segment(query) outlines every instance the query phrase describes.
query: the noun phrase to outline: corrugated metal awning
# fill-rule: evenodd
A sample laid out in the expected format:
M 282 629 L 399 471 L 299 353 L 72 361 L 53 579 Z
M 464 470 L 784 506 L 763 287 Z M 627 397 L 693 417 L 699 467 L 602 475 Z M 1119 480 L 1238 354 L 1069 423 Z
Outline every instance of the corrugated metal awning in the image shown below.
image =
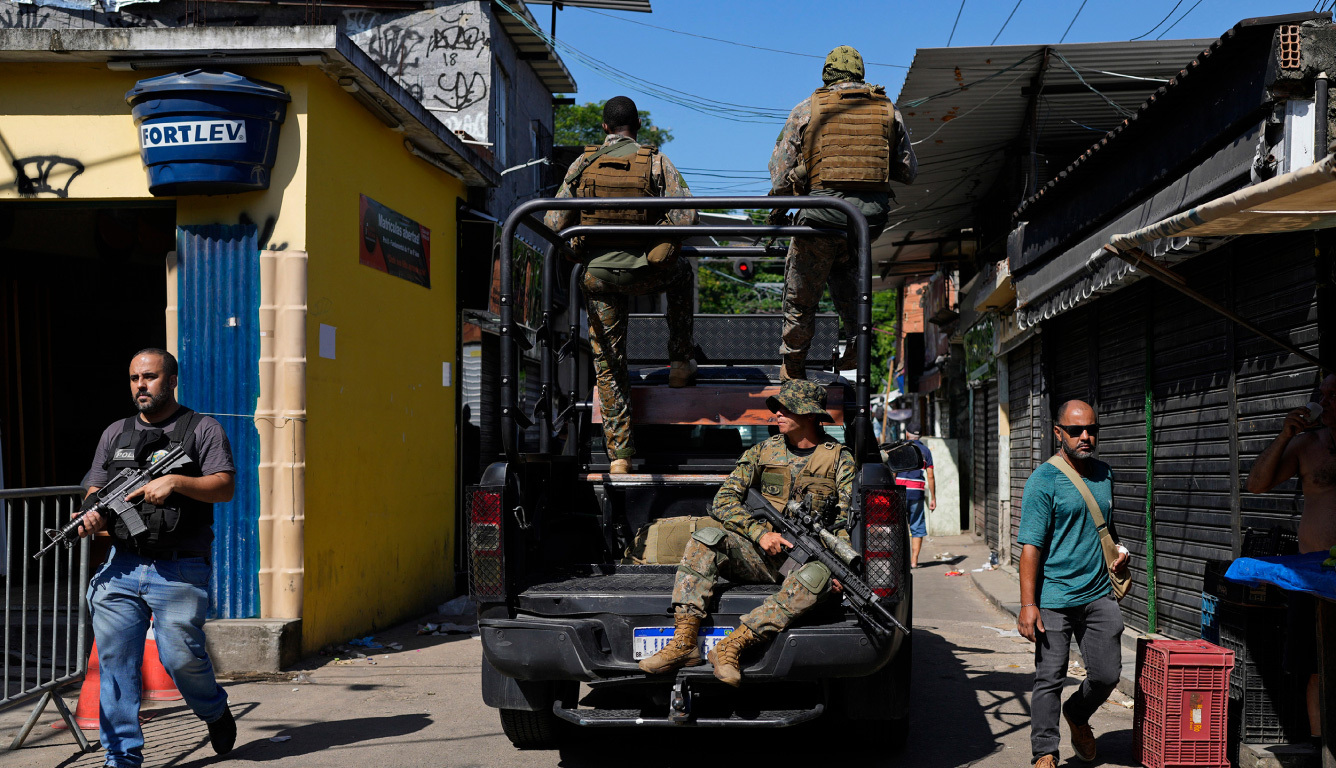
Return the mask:
M 1121 251 L 1166 238 L 1180 236 L 1195 237 L 1277 233 L 1329 228 L 1336 226 L 1336 173 L 1336 156 L 1329 155 L 1317 163 L 1215 199 L 1140 229 L 1110 237 L 1110 244 Z
M 918 49 L 897 99 L 919 161 L 919 177 L 913 185 L 895 185 L 898 206 L 890 215 L 890 226 L 873 245 L 874 264 L 899 264 L 895 272 L 910 273 L 917 262 L 929 274 L 936 267 L 932 260 L 963 255 L 957 239 L 961 230 L 976 225 L 976 207 L 992 193 L 1002 175 L 1009 148 L 1026 135 L 1028 122 L 1033 120 L 1041 183 L 1122 121 L 1212 41 L 1200 39 L 1129 42 L 933 48 Z
M 580 7 L 633 12 L 651 13 L 650 0 L 557 0 L 559 7 Z M 532 4 L 550 5 L 554 0 L 526 0 Z

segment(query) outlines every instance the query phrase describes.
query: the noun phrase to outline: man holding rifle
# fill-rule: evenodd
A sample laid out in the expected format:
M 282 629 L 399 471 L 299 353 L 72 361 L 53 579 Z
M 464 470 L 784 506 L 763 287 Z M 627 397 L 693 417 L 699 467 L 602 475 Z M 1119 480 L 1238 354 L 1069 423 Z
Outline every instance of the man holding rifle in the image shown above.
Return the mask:
M 698 529 L 692 536 L 679 566 L 672 599 L 675 616 L 675 635 L 665 648 L 639 664 L 642 671 L 657 674 L 703 663 L 698 646 L 698 632 L 720 574 L 734 581 L 783 584 L 756 609 L 741 617 L 740 625 L 708 654 L 718 680 L 737 687 L 742 682 L 738 657 L 745 648 L 770 640 L 829 593 L 843 590 L 827 566 L 814 559 L 786 573 L 782 572 L 793 544 L 775 531 L 769 523 L 748 511 L 744 501 L 753 487 L 777 510 L 785 510 L 789 501 L 812 497 L 811 509 L 823 509 L 828 498 L 835 496 L 834 517 L 821 523 L 848 544 L 847 520 L 856 468 L 851 453 L 823 431 L 819 423 L 832 420 L 826 410 L 826 388 L 815 382 L 794 379 L 783 381 L 779 395 L 767 398 L 767 406 L 775 413 L 780 433 L 747 449 L 716 495 L 710 512 L 724 527 Z
M 91 580 L 88 593 L 101 673 L 100 740 L 106 752 L 105 766 L 136 768 L 142 764 L 143 734 L 138 721 L 141 687 L 141 664 L 151 616 L 160 659 L 195 714 L 207 723 L 211 744 L 218 755 L 231 751 L 237 730 L 227 706 L 227 694 L 216 681 L 202 628 L 207 610 L 214 503 L 230 502 L 235 488 L 235 469 L 227 437 L 217 420 L 197 413 L 176 402 L 177 361 L 169 352 L 151 347 L 135 354 L 129 368 L 130 389 L 138 414 L 110 425 L 102 435 L 84 484 L 90 497 L 125 468 L 143 469 L 180 444 L 192 461 L 178 473 L 159 476 L 126 497 L 135 502 L 147 530 L 133 537 L 121 519 L 107 519 L 95 511 L 85 512 L 79 533 L 82 537 L 107 528 L 114 545 L 108 561 Z

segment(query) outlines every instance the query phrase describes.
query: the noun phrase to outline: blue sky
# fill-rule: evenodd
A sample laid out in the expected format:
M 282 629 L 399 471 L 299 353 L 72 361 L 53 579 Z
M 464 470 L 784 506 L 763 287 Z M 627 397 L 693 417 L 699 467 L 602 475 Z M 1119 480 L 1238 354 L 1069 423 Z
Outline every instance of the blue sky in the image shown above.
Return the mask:
M 765 168 L 785 114 L 819 85 L 824 54 L 839 44 L 854 45 L 868 64 L 867 81 L 884 85 L 891 96 L 897 95 L 916 48 L 945 47 L 961 6 L 959 0 L 921 2 L 798 0 L 652 0 L 653 14 L 625 13 L 568 7 L 557 13 L 556 38 L 596 61 L 587 61 L 567 50 L 559 51 L 578 84 L 578 103 L 627 94 L 659 124 L 672 129 L 674 140 L 662 149 L 680 166 L 695 194 L 764 194 L 768 187 Z M 1244 18 L 1310 10 L 1313 4 L 1221 0 L 1093 0 L 1043 0 L 966 0 L 951 42 L 955 46 L 1057 43 L 1066 32 L 1066 43 L 1127 40 L 1145 34 L 1168 15 L 1169 19 L 1143 39 L 1215 38 Z M 600 71 L 600 63 L 638 80 L 690 95 L 676 98 L 700 105 L 700 99 L 747 107 L 726 118 L 720 105 L 705 104 L 705 114 L 663 96 L 646 94 Z M 645 26 L 649 25 L 807 55 L 797 56 L 707 40 Z M 528 6 L 546 33 L 552 15 L 549 5 Z

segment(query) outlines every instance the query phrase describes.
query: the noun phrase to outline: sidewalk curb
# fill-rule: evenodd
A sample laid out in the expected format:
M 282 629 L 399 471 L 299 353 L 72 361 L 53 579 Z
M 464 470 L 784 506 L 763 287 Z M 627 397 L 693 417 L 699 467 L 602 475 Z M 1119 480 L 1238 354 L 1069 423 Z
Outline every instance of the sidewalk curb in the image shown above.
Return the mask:
M 971 582 L 984 597 L 996 607 L 1014 617 L 1018 617 L 1021 606 L 1019 599 L 1019 577 L 1015 568 L 1010 565 L 1000 565 L 993 571 L 969 572 Z M 1125 625 L 1121 643 L 1122 649 L 1122 671 L 1117 689 L 1125 695 L 1134 698 L 1136 690 L 1135 679 L 1135 654 L 1136 638 L 1141 634 L 1136 630 Z M 1073 642 L 1073 651 L 1080 657 L 1080 649 Z M 990 576 L 990 574 L 1005 574 L 1005 578 L 1000 576 Z

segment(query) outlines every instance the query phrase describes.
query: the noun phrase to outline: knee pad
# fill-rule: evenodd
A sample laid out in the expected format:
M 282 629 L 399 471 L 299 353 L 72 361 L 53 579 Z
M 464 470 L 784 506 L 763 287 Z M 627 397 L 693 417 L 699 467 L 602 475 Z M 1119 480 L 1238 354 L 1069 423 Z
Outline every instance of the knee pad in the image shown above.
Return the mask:
M 794 576 L 800 584 L 815 594 L 820 594 L 828 585 L 831 578 L 831 573 L 825 565 L 817 561 L 813 561 L 803 565 L 794 572 Z
M 717 546 L 726 537 L 726 533 L 723 528 L 705 527 L 697 530 L 692 533 L 692 538 L 711 548 Z

